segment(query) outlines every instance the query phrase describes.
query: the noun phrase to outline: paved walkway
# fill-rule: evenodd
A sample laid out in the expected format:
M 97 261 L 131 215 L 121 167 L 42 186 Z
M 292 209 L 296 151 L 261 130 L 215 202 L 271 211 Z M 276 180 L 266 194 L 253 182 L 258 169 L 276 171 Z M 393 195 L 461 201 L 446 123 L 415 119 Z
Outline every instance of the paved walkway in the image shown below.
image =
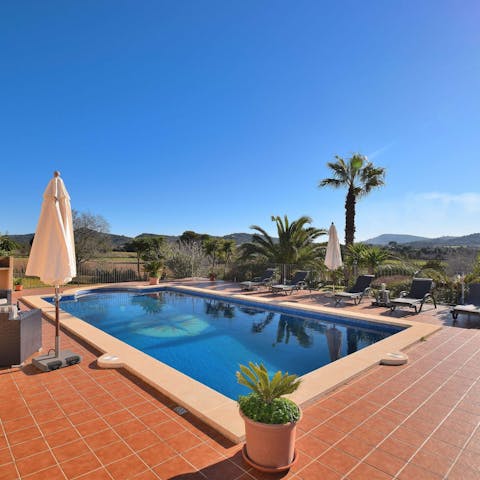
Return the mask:
M 239 451 L 241 445 L 234 445 L 187 413 L 183 414 L 174 403 L 124 371 L 97 369 L 94 362 L 99 353 L 66 333 L 62 334 L 63 346 L 83 354 L 82 364 L 46 374 L 38 372 L 30 365 L 21 370 L 0 370 L 0 479 L 79 479 L 86 480 L 139 479 L 231 480 L 292 478 L 300 480 L 379 479 L 480 479 L 480 330 L 448 327 L 408 349 L 410 362 L 402 367 L 376 366 L 306 409 L 300 425 L 297 446 L 300 461 L 284 476 L 259 474 L 245 464 Z M 415 319 L 420 321 L 449 323 L 445 310 L 439 313 L 429 308 Z M 330 302 L 328 298 L 315 294 L 297 294 L 287 299 L 302 302 Z M 53 344 L 53 327 L 49 322 L 43 322 L 44 346 Z M 204 282 L 206 287 L 238 292 L 238 287 L 230 284 Z M 372 309 L 366 304 L 354 308 Z M 202 282 L 188 282 L 200 287 Z

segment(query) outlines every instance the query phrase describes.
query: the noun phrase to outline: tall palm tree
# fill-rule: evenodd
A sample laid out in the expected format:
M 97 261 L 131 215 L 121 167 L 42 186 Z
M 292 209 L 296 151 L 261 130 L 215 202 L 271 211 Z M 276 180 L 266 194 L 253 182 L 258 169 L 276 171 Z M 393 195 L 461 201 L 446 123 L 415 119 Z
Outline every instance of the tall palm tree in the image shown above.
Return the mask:
M 354 244 L 355 228 L 355 210 L 357 198 L 367 195 L 372 189 L 377 188 L 384 185 L 385 169 L 381 167 L 377 167 L 367 160 L 366 156 L 356 153 L 350 159 L 345 160 L 339 156 L 335 156 L 337 162 L 330 162 L 326 164 L 333 171 L 333 177 L 320 180 L 319 187 L 330 186 L 336 188 L 347 187 L 347 194 L 345 204 L 345 245 L 348 246 Z
M 224 278 L 225 278 L 227 267 L 228 269 L 228 264 L 235 250 L 236 246 L 235 240 L 231 239 L 224 239 L 221 245 L 221 253 L 223 257 L 225 262 L 224 265 Z
M 255 257 L 263 258 L 270 262 L 278 264 L 286 264 L 307 265 L 317 259 L 324 250 L 319 244 L 314 242 L 318 237 L 327 233 L 326 230 L 312 227 L 307 225 L 312 222 L 311 218 L 307 216 L 303 216 L 296 220 L 290 222 L 286 214 L 283 218 L 279 216 L 272 216 L 271 219 L 276 224 L 278 240 L 274 239 L 260 226 L 254 225 L 250 227 L 258 232 L 253 234 L 252 241 L 241 245 L 241 255 L 243 259 Z

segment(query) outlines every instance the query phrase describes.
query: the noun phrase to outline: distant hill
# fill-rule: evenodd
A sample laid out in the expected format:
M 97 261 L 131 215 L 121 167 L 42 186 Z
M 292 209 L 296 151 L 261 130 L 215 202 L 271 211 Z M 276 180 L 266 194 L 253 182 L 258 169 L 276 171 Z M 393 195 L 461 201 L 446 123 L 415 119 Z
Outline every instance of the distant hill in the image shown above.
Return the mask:
M 476 247 L 480 247 L 480 232 L 468 235 L 455 237 L 456 236 L 444 236 L 436 238 L 418 237 L 420 236 L 397 234 L 383 234 L 363 242 L 364 243 L 373 245 L 386 246 L 391 242 L 395 242 L 399 244 L 409 245 L 418 248 L 432 246 L 450 246 L 455 247 L 459 246 Z
M 108 234 L 109 236 L 114 250 L 119 250 L 123 248 L 125 244 L 137 237 L 130 237 L 122 235 Z M 235 240 L 236 244 L 239 245 L 251 241 L 252 237 L 252 234 L 244 233 L 233 233 L 218 238 L 231 239 Z M 27 234 L 5 235 L 20 245 L 28 245 L 31 241 L 34 235 L 33 233 Z M 173 242 L 177 240 L 179 236 L 174 236 L 151 233 L 143 233 L 137 236 L 150 237 L 159 235 L 165 238 L 169 242 Z
M 430 240 L 426 237 L 423 237 L 411 235 L 401 234 L 383 234 L 378 236 L 364 241 L 363 243 L 374 245 L 386 246 L 391 242 L 395 242 L 399 244 L 403 244 L 421 241 L 426 241 Z

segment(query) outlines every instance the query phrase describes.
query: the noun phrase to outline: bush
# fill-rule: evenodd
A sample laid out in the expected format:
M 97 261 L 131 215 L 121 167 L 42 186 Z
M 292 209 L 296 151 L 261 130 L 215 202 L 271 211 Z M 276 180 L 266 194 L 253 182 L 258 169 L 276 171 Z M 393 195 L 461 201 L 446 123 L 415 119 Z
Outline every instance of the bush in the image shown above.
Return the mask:
M 252 420 L 263 423 L 270 424 L 281 424 L 298 421 L 300 417 L 300 409 L 294 402 L 286 398 L 277 398 L 269 403 L 265 402 L 262 398 L 255 394 L 248 395 L 239 397 L 239 405 L 243 414 Z

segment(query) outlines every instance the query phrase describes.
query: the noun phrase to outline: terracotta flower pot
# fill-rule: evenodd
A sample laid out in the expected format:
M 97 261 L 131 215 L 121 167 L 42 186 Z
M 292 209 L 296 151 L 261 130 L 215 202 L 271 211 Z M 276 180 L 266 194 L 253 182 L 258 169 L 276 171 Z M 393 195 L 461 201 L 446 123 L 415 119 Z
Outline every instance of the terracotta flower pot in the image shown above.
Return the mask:
M 159 278 L 157 277 L 150 277 L 149 280 L 149 284 L 152 285 L 158 285 L 159 283 Z
M 296 430 L 297 422 L 285 424 L 268 424 L 256 422 L 248 418 L 240 410 L 240 413 L 245 422 L 246 438 L 246 444 L 242 453 L 245 460 L 256 469 L 267 472 L 277 472 L 289 469 L 297 461 L 297 455 L 295 451 Z
M 22 291 L 23 289 L 23 285 L 15 285 L 15 291 Z

